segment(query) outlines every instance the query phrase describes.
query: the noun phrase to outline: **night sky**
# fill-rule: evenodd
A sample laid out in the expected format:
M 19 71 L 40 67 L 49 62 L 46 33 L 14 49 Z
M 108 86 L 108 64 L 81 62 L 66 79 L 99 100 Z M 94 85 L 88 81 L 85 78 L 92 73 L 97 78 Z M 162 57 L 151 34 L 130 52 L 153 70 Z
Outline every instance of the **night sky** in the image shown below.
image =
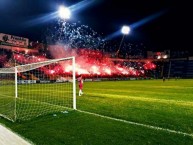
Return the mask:
M 189 50 L 193 49 L 192 44 L 192 22 L 191 22 L 193 10 L 190 3 L 185 0 L 181 1 L 169 0 L 115 0 L 84 0 L 82 5 L 78 5 L 82 1 L 75 0 L 0 0 L 0 33 L 5 33 L 29 38 L 31 40 L 40 40 L 42 34 L 49 22 L 54 21 L 48 15 L 56 11 L 59 5 L 63 4 L 69 7 L 74 6 L 71 22 L 79 22 L 82 24 L 87 25 L 105 37 L 121 29 L 122 25 L 137 26 L 131 29 L 131 34 L 127 36 L 124 41 L 144 43 L 149 49 L 156 50 L 162 50 L 166 49 L 177 50 Z M 40 18 L 45 18 L 45 15 L 49 17 L 45 20 Z M 115 39 L 120 39 L 120 37 L 114 38 Z

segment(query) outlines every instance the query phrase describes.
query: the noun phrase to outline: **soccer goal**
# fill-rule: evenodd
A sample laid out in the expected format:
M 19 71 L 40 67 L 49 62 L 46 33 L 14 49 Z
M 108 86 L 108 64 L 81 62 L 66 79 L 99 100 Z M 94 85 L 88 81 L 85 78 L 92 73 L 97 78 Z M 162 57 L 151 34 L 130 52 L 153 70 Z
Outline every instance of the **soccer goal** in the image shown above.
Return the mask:
M 12 121 L 19 120 L 26 120 L 45 114 L 61 111 L 66 111 L 70 109 L 76 109 L 76 94 L 75 61 L 75 57 L 67 57 L 69 58 L 54 59 L 47 61 L 34 63 L 23 65 L 17 65 L 11 68 L 0 68 L 0 116 L 8 119 Z

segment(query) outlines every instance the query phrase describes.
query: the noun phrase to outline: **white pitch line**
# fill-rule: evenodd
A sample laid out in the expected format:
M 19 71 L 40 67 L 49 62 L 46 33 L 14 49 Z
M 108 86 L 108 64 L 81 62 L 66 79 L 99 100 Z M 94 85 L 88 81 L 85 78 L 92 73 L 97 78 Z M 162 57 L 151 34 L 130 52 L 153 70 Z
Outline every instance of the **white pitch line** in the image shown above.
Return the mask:
M 79 110 L 77 110 L 77 111 L 88 114 L 104 118 L 116 121 L 123 122 L 128 124 L 140 126 L 156 130 L 166 131 L 167 132 L 181 135 L 185 136 L 189 136 L 189 137 L 193 138 L 193 134 L 183 132 L 169 129 L 158 127 L 150 125 L 142 124 L 143 123 L 138 123 L 134 122 L 121 119 L 119 119 L 111 117 L 98 114 L 85 111 Z
M 33 144 L 23 138 L 17 134 L 13 132 L 7 128 L 0 124 L 0 144 L 3 145 L 31 145 Z

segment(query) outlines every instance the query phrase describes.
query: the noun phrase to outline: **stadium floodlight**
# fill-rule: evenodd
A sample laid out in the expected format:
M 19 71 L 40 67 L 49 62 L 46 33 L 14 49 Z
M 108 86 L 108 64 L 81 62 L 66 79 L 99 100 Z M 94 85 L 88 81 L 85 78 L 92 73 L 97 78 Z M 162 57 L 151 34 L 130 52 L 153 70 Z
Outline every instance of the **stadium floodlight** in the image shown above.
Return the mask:
M 169 57 L 167 55 L 163 55 L 162 57 L 163 59 L 167 59 Z
M 0 99 L 1 97 L 0 106 L 0 116 L 1 116 L 12 121 L 21 120 L 28 120 L 41 115 L 52 113 L 60 111 L 61 112 L 65 112 L 72 109 L 76 109 L 76 98 L 75 65 L 75 57 L 70 57 L 66 58 L 56 59 L 23 65 L 19 65 L 14 67 L 8 68 L 0 68 Z M 70 65 L 71 67 L 70 71 L 66 72 L 64 68 L 66 65 Z M 49 71 L 55 68 L 57 65 L 57 69 L 54 71 Z
M 58 11 L 60 18 L 65 19 L 69 19 L 71 15 L 70 9 L 64 6 L 60 6 Z
M 130 31 L 130 27 L 125 25 L 124 25 L 121 30 L 122 35 L 123 33 L 122 39 L 120 43 L 119 47 L 116 53 L 117 58 L 118 56 L 119 52 L 124 39 L 125 35 L 128 35 Z
M 130 27 L 128 26 L 123 26 L 121 30 L 122 34 L 127 35 L 128 35 L 130 31 Z

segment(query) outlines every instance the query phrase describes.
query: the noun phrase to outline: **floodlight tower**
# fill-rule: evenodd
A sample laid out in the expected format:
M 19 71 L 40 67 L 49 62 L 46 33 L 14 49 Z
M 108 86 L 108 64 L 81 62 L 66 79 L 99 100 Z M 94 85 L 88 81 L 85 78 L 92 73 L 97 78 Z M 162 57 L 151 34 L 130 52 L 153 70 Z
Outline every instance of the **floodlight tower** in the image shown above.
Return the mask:
M 123 35 L 118 49 L 116 53 L 117 58 L 118 57 L 119 52 L 121 48 L 121 46 L 123 42 L 125 35 L 128 35 L 130 31 L 130 27 L 128 26 L 123 26 L 121 30 L 121 32 Z
M 166 59 L 167 61 L 168 55 L 163 55 L 159 57 L 158 58 L 158 59 L 162 59 L 162 63 L 163 61 L 162 66 L 161 77 L 164 77 L 164 63 Z
M 61 30 L 59 38 L 60 41 L 61 39 L 62 34 L 64 27 L 65 22 L 64 24 L 64 22 L 68 19 L 70 19 L 71 13 L 70 9 L 69 8 L 62 5 L 61 5 L 58 10 L 59 19 L 60 18 L 62 20 L 61 23 L 62 21 L 61 26 Z

